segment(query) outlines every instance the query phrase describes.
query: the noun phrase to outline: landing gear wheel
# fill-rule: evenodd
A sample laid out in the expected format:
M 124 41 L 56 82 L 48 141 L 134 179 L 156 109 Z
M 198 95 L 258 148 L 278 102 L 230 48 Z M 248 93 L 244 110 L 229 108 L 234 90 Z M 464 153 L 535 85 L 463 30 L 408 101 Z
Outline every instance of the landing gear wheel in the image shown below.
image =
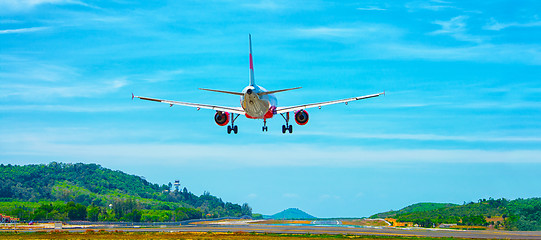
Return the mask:
M 262 129 L 263 132 L 268 131 L 268 127 L 267 126 L 263 126 Z
M 289 120 L 289 112 L 287 112 L 287 114 L 286 112 L 284 117 L 284 113 L 281 113 L 282 118 L 283 117 L 286 122 L 286 124 L 284 125 L 282 125 L 282 133 L 285 134 L 287 130 L 290 133 L 294 132 L 293 131 L 292 125 L 290 125 L 288 124 Z
M 236 134 L 238 133 L 238 129 L 237 125 L 234 125 L 235 119 L 236 121 L 236 118 L 241 115 L 240 114 L 231 113 L 231 125 L 228 125 L 227 128 L 227 133 L 230 134 L 233 130 L 234 134 Z

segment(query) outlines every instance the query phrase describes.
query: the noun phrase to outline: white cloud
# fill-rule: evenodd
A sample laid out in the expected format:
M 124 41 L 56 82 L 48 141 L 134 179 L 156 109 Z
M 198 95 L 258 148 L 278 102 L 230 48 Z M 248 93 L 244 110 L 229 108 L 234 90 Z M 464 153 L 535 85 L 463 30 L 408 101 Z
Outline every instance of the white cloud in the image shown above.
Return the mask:
M 299 198 L 299 195 L 294 193 L 284 193 L 282 196 L 285 198 Z
M 89 83 L 76 84 L 70 83 L 69 84 L 63 83 L 57 83 L 53 86 L 41 84 L 7 84 L 0 86 L 0 98 L 4 98 L 19 97 L 28 100 L 48 98 L 48 99 L 61 97 L 65 98 L 78 97 L 94 97 L 97 95 L 105 94 L 115 92 L 128 84 L 128 82 L 125 77 L 120 77 L 115 79 L 102 81 L 96 81 Z
M 2 19 L 1 21 L 0 19 L 0 24 L 11 24 L 18 23 L 22 23 L 23 21 L 11 19 Z
M 226 2 L 230 2 L 230 4 L 235 5 L 240 3 L 240 6 L 246 8 L 250 10 L 275 11 L 291 10 L 312 9 L 317 9 L 321 8 L 321 3 L 317 1 L 298 1 L 276 0 L 263 0 L 247 1 L 243 1 L 225 0 Z
M 12 29 L 10 29 L 0 30 L 0 34 L 8 34 L 21 33 L 25 33 L 41 31 L 49 29 L 49 27 L 32 27 L 28 28 Z
M 285 8 L 286 5 L 279 4 L 274 1 L 268 0 L 261 0 L 259 1 L 252 1 L 251 3 L 247 3 L 243 5 L 248 8 L 267 10 L 276 10 L 280 9 Z
M 338 50 L 331 54 L 339 55 L 341 59 L 347 59 L 348 57 L 352 60 L 367 59 L 419 59 L 435 61 L 466 61 L 508 63 L 519 63 L 535 65 L 541 65 L 541 45 L 535 44 L 494 44 L 488 43 L 489 38 L 485 36 L 477 36 L 468 33 L 467 16 L 460 15 L 447 21 L 433 21 L 442 28 L 427 34 L 432 36 L 439 35 L 449 36 L 457 40 L 467 42 L 462 46 L 444 46 L 433 44 L 404 41 L 403 37 L 407 34 L 407 30 L 386 24 L 352 23 L 344 25 L 304 27 L 287 30 L 281 34 L 298 38 L 316 39 L 347 43 L 348 48 L 343 51 Z M 330 57 L 328 55 L 319 57 Z
M 534 21 L 523 23 L 512 22 L 510 23 L 502 23 L 498 22 L 493 18 L 491 18 L 489 23 L 483 27 L 483 29 L 497 31 L 499 31 L 506 28 L 515 27 L 525 28 L 526 27 L 541 27 L 541 21 Z
M 448 21 L 435 21 L 434 24 L 438 24 L 443 28 L 432 33 L 436 34 L 449 33 L 464 32 L 466 28 L 466 25 L 465 20 L 469 18 L 466 16 L 457 16 Z
M 159 82 L 172 80 L 179 75 L 185 74 L 186 72 L 185 70 L 181 69 L 177 69 L 173 70 L 164 70 L 158 71 L 152 74 L 149 75 L 151 76 L 142 77 L 143 80 L 150 82 Z
M 526 142 L 534 143 L 541 142 L 541 137 L 523 136 L 450 136 L 446 135 L 426 134 L 376 134 L 354 133 L 341 133 L 341 134 L 325 132 L 308 132 L 304 133 L 298 133 L 296 134 L 307 135 L 328 136 L 349 138 L 358 139 L 372 139 L 395 140 L 403 140 L 426 141 L 449 141 L 472 142 L 521 142 L 528 143 Z
M 448 47 L 434 46 L 419 44 L 408 44 L 400 43 L 375 44 L 367 50 L 375 52 L 369 56 L 374 58 L 395 59 L 399 58 L 410 59 L 440 60 L 447 61 L 467 61 L 490 62 L 511 63 L 515 62 L 536 65 L 541 65 L 541 46 L 536 45 L 516 44 L 480 44 L 475 46 L 455 47 Z
M 113 90 L 116 90 L 125 86 L 129 83 L 128 82 L 125 77 L 120 77 L 104 83 L 107 84 L 105 85 L 110 84 L 107 87 Z
M 302 36 L 309 37 L 325 37 L 329 36 L 334 37 L 347 37 L 352 35 L 357 31 L 353 28 L 344 28 L 322 27 L 315 27 L 313 28 L 303 28 L 297 29 L 297 33 Z
M 0 66 L 4 66 L 0 72 L 0 76 L 6 83 L 11 82 L 11 83 L 44 82 L 50 82 L 50 83 L 76 79 L 80 79 L 81 75 L 78 69 L 69 66 L 57 64 L 31 59 L 19 58 L 21 57 L 6 55 L 0 55 Z
M 293 29 L 292 34 L 288 34 L 296 37 L 307 38 L 312 38 L 331 39 L 341 41 L 353 41 L 368 40 L 381 41 L 382 38 L 388 41 L 402 35 L 403 31 L 393 26 L 383 24 L 363 23 L 353 23 L 343 26 L 325 26 L 305 27 Z
M 441 26 L 441 29 L 430 33 L 432 35 L 448 35 L 460 41 L 466 41 L 475 42 L 479 43 L 483 41 L 483 37 L 467 34 L 467 27 L 466 20 L 469 18 L 466 16 L 458 16 L 453 18 L 448 21 L 434 21 L 433 23 Z
M 297 38 L 314 39 L 346 43 L 348 48 L 342 51 L 338 49 L 330 54 L 336 54 L 342 59 L 358 60 L 363 59 L 419 59 L 435 61 L 468 61 L 502 63 L 518 63 L 536 65 L 541 65 L 541 45 L 535 44 L 494 44 L 488 43 L 489 38 L 485 36 L 478 36 L 469 34 L 466 22 L 468 16 L 458 16 L 446 21 L 434 21 L 442 28 L 427 34 L 430 35 L 445 35 L 464 42 L 465 45 L 445 46 L 434 44 L 404 41 L 403 37 L 407 34 L 407 30 L 384 24 L 357 23 L 335 26 L 321 26 L 294 28 L 280 33 Z M 327 55 L 319 57 L 330 57 Z
M 109 112 L 122 112 L 136 110 L 147 109 L 152 107 L 142 106 L 131 106 L 103 105 L 84 106 L 76 105 L 77 106 L 69 105 L 54 105 L 46 104 L 40 105 L 35 104 L 31 105 L 0 105 L 0 112 L 26 111 L 31 112 L 37 112 L 41 111 L 48 112 L 63 112 L 86 113 Z M 128 96 L 125 97 L 128 99 Z
M 366 11 L 384 11 L 388 9 L 381 8 L 376 6 L 369 6 L 367 7 L 361 7 L 357 8 L 357 10 Z
M 61 4 L 59 5 L 66 4 L 88 6 L 90 6 L 89 5 L 81 1 L 75 0 L 0 0 L 0 7 L 2 7 L 5 9 L 18 11 L 31 9 L 37 6 L 45 4 Z
M 442 11 L 442 10 L 455 8 L 457 8 L 451 5 L 452 3 L 450 2 L 438 0 L 428 0 L 430 1 L 421 0 L 419 1 L 415 1 L 407 3 L 406 6 L 410 11 L 424 10 L 435 11 Z
M 54 63 L 8 55 L 0 55 L 0 68 L 1 66 L 0 77 L 4 83 L 0 87 L 0 99 L 6 98 L 17 97 L 29 100 L 48 98 L 48 99 L 62 97 L 89 97 L 114 92 L 124 87 L 129 83 L 126 76 L 119 76 L 108 79 L 97 79 L 89 78 L 81 69 L 62 64 Z
M 128 84 L 127 76 L 116 77 L 109 79 L 88 79 L 79 68 L 75 68 L 67 65 L 45 62 L 39 60 L 22 58 L 16 56 L 4 55 L 0 55 L 0 65 L 3 71 L 0 71 L 0 77 L 4 82 L 0 87 L 0 98 L 19 97 L 27 99 L 41 99 L 44 97 L 75 97 L 80 96 L 85 97 L 107 93 L 114 92 L 122 88 Z
M 319 196 L 319 199 L 324 200 L 337 200 L 341 199 L 341 197 L 336 195 L 324 194 L 323 194 Z
M 370 149 L 354 146 L 347 146 L 333 147 L 312 145 L 294 144 L 277 146 L 270 144 L 242 145 L 212 144 L 199 145 L 195 144 L 62 144 L 46 142 L 39 138 L 29 140 L 27 136 L 22 143 L 14 138 L 0 140 L 0 150 L 2 158 L 7 159 L 12 158 L 23 159 L 32 158 L 65 160 L 76 159 L 80 161 L 100 161 L 107 163 L 113 160 L 119 165 L 126 164 L 138 166 L 144 166 L 150 164 L 164 166 L 239 166 L 320 166 L 337 167 L 360 166 L 389 163 L 393 164 L 406 163 L 541 163 L 541 150 L 465 150 L 455 149 L 451 150 L 439 149 Z M 273 154 L 261 154 L 269 149 L 273 149 Z M 284 156 L 277 159 L 276 156 Z

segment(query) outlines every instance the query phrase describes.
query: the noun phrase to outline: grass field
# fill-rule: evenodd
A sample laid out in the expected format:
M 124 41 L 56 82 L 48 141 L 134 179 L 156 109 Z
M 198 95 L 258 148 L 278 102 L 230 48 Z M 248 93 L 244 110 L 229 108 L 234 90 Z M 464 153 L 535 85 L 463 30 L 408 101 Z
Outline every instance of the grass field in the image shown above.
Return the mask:
M 266 234 L 238 232 L 230 233 L 183 233 L 153 232 L 111 232 L 102 230 L 98 231 L 88 230 L 86 232 L 80 233 L 75 233 L 59 231 L 48 231 L 28 233 L 26 232 L 0 232 L 0 239 L 5 239 L 9 240 L 14 239 L 36 239 L 78 239 L 82 240 L 107 239 L 124 239 L 128 240 L 135 239 L 139 240 L 148 239 L 172 239 L 209 240 L 213 239 L 236 240 L 252 239 L 257 240 L 271 240 L 275 239 L 290 240 L 302 239 L 306 240 L 327 239 L 352 239 L 375 240 L 385 240 L 398 239 L 405 240 L 409 239 L 420 240 L 436 239 L 441 240 L 455 240 L 458 238 L 446 238 L 412 237 L 398 237 L 376 236 L 333 235 L 295 234 Z

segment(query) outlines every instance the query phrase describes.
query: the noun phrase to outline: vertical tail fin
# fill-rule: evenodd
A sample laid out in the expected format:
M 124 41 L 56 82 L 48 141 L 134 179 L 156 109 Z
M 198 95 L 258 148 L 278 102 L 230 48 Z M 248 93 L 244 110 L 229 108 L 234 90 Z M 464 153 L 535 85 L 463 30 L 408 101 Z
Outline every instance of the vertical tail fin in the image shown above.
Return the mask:
M 254 86 L 255 85 L 254 72 L 253 66 L 252 51 L 251 38 L 251 34 L 249 34 L 249 47 L 250 53 L 249 57 L 250 59 L 250 86 Z

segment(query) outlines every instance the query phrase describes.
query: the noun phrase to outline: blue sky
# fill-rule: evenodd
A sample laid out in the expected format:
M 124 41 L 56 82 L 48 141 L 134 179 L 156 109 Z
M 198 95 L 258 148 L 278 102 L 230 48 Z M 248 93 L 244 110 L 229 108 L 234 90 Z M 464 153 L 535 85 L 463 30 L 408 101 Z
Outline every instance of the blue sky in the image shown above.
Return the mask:
M 0 0 L 0 163 L 23 164 L 46 163 L 53 161 L 94 163 L 142 176 L 153 182 L 162 184 L 180 179 L 182 184 L 198 195 L 208 191 L 228 201 L 250 204 L 257 213 L 272 214 L 290 207 L 298 207 L 317 217 L 360 217 L 425 201 L 461 203 L 489 197 L 522 198 L 540 196 L 541 164 L 541 3 L 537 1 L 292 1 L 273 0 L 251 1 L 174 1 Z M 269 132 L 261 132 L 262 122 L 241 117 L 237 121 L 240 134 L 230 135 L 213 121 L 214 112 L 131 99 L 131 92 L 143 96 L 202 103 L 239 106 L 238 96 L 199 91 L 199 87 L 239 91 L 248 84 L 248 33 L 252 34 L 256 83 L 270 90 L 302 86 L 300 90 L 277 94 L 279 107 L 330 100 L 387 91 L 384 97 L 308 110 L 311 119 L 306 126 L 294 126 L 294 134 L 281 134 L 282 119 L 278 116 L 268 122 Z

